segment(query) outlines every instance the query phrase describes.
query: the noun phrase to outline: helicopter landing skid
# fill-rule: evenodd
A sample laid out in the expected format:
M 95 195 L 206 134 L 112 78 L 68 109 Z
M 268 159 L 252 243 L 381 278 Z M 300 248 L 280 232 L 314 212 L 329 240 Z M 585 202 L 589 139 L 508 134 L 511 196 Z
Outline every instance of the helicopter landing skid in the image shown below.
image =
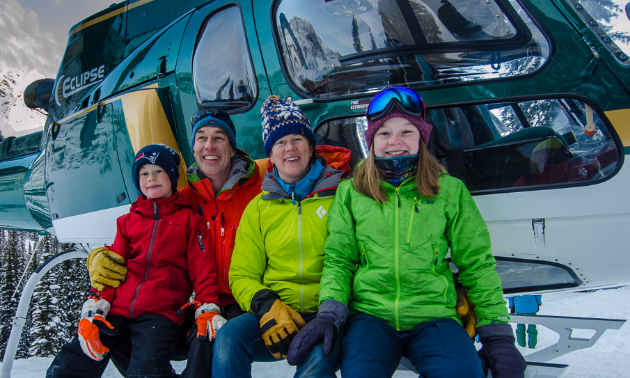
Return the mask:
M 560 378 L 569 366 L 564 364 L 553 364 L 548 362 L 571 352 L 592 347 L 607 329 L 619 330 L 627 320 L 615 319 L 586 318 L 537 315 L 510 315 L 512 323 L 541 325 L 559 334 L 560 338 L 556 343 L 532 354 L 525 356 L 527 363 L 527 368 L 525 372 L 525 378 Z M 572 337 L 572 332 L 577 329 L 592 330 L 596 332 L 589 338 Z M 408 359 L 403 358 L 398 370 L 416 370 Z M 488 378 L 493 377 L 489 371 Z

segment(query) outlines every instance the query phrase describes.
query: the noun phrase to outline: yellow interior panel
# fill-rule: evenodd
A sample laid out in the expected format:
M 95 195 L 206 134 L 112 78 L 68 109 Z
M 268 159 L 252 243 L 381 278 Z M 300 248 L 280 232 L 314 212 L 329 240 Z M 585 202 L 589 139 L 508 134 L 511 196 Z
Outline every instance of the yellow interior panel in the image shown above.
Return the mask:
M 162 143 L 172 148 L 181 154 L 158 95 L 156 91 L 146 89 L 129 93 L 122 96 L 118 97 L 122 102 L 127 127 L 134 153 L 136 153 L 143 147 L 149 144 Z M 178 183 L 178 188 L 183 188 L 186 184 L 186 167 L 182 157 L 180 167 L 180 173 Z M 151 87 L 157 88 L 157 85 Z
M 620 138 L 622 143 L 624 147 L 630 146 L 630 109 L 619 109 L 621 110 L 606 111 L 605 114 L 612 124 Z

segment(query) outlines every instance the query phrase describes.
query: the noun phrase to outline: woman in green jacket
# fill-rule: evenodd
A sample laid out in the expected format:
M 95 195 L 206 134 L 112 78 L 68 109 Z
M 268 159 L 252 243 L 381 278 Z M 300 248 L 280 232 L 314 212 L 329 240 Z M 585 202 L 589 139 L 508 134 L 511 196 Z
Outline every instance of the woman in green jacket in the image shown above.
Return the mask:
M 488 230 L 469 192 L 461 181 L 449 176 L 425 148 L 433 127 L 425 122 L 425 104 L 414 91 L 401 87 L 392 87 L 377 94 L 370 103 L 367 113 L 368 127 L 365 133 L 370 153 L 357 169 L 353 179 L 342 183 L 339 187 L 329 215 L 329 235 L 325 244 L 325 259 L 319 298 L 322 308 L 349 308 L 352 315 L 348 320 L 347 333 L 342 344 L 341 372 L 344 377 L 391 377 L 398 365 L 401 357 L 408 357 L 423 378 L 482 377 L 489 367 L 495 377 L 523 378 L 525 361 L 516 348 L 499 277 L 492 254 Z M 343 320 L 330 312 L 319 314 L 294 340 L 289 351 L 289 363 L 298 363 L 321 340 L 333 339 Z M 447 256 L 450 248 L 450 258 L 459 270 L 459 276 L 478 318 L 477 331 L 484 346 L 478 356 L 472 340 L 462 326 L 456 311 L 456 290 Z
M 315 146 L 316 140 L 308 119 L 292 101 L 270 96 L 263 105 L 261 112 L 265 150 L 270 159 L 262 186 L 262 193 L 252 200 L 243 213 L 237 233 L 229 274 L 230 287 L 235 299 L 246 313 L 225 324 L 225 331 L 218 332 L 214 347 L 212 377 L 251 377 L 251 365 L 253 361 L 272 361 L 286 357 L 291 340 L 303 326 L 316 316 L 319 305 L 318 296 L 324 258 L 324 243 L 327 233 L 328 212 L 341 177 L 349 165 L 350 151 L 343 148 L 327 146 Z M 338 365 L 340 348 L 339 344 L 313 349 L 297 368 L 296 377 L 334 377 Z

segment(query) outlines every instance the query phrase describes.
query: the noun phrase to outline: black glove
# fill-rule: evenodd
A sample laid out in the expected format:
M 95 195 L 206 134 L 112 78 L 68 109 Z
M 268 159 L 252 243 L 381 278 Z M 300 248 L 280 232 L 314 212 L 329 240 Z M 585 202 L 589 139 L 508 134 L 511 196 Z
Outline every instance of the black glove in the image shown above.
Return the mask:
M 527 364 L 525 360 L 514 344 L 515 340 L 512 328 L 509 324 L 491 324 L 477 327 L 480 342 L 484 345 L 478 353 L 482 363 L 482 368 L 486 376 L 489 368 L 492 372 L 493 378 L 524 378 L 524 373 Z
M 298 334 L 291 343 L 288 354 L 288 363 L 293 366 L 300 365 L 310 353 L 315 345 L 322 341 L 323 355 L 328 356 L 334 346 L 339 334 L 339 331 L 345 322 L 348 314 L 348 307 L 344 304 L 335 300 L 330 299 L 323 302 L 319 309 L 317 317 L 308 323 Z
M 514 307 L 510 307 L 510 314 L 515 314 L 515 308 Z
M 281 301 L 278 294 L 274 291 L 269 289 L 264 289 L 257 292 L 252 299 L 251 308 L 258 315 L 261 332 L 261 335 L 266 346 L 272 355 L 278 359 L 287 357 L 289 346 L 292 340 L 297 334 L 300 329 L 306 325 L 300 314 L 295 311 Z

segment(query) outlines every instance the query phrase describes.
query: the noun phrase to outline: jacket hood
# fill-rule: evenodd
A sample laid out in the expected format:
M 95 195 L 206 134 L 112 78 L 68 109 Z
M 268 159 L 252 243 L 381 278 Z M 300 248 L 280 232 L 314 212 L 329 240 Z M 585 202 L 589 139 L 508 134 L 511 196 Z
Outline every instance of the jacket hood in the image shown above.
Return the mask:
M 329 189 L 335 190 L 339 184 L 341 178 L 348 174 L 351 151 L 345 148 L 325 145 L 320 146 L 316 146 L 316 152 L 324 159 L 325 165 L 323 170 L 318 177 L 314 184 L 310 194 L 306 198 L 311 196 L 316 193 Z M 291 195 L 286 192 L 276 180 L 273 168 L 273 164 L 270 159 L 267 164 L 267 169 L 261 189 L 265 192 L 261 198 L 265 200 L 291 198 Z M 334 195 L 334 191 L 330 194 Z

